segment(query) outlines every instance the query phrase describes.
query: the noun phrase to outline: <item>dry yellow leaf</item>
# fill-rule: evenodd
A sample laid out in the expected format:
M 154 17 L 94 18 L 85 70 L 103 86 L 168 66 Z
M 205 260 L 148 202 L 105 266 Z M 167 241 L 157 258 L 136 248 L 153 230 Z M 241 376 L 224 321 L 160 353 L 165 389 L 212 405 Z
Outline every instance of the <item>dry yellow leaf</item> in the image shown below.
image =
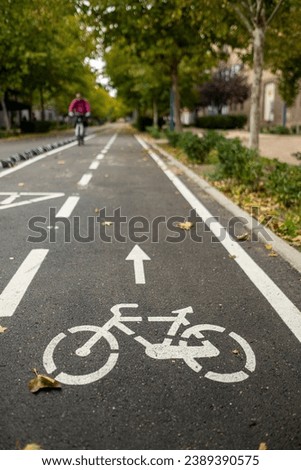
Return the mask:
M 2 327 L 0 324 L 0 333 L 4 333 L 7 329 L 6 327 Z
M 229 255 L 231 254 L 228 255 L 230 259 L 235 259 L 236 257 L 236 255 Z
M 231 352 L 235 355 L 240 355 L 240 351 L 237 349 L 235 349 Z
M 39 445 L 35 443 L 29 443 L 31 444 L 27 444 L 22 450 L 41 450 L 41 449 L 40 445 Z
M 244 241 L 249 239 L 249 236 L 248 232 L 246 232 L 241 235 L 236 236 L 236 239 L 240 241 Z
M 265 442 L 261 442 L 259 446 L 258 450 L 268 450 L 267 444 Z
M 189 230 L 193 227 L 193 223 L 188 221 L 184 222 L 178 222 L 176 226 L 184 230 Z
M 29 381 L 28 385 L 29 389 L 32 393 L 36 393 L 37 392 L 41 389 L 46 388 L 54 389 L 61 388 L 61 384 L 59 382 L 52 378 L 44 375 L 38 374 L 37 370 L 33 368 L 33 373 L 37 376 L 33 379 Z
M 105 226 L 109 226 L 113 225 L 113 222 L 109 221 L 106 221 L 102 222 L 102 225 Z
M 265 248 L 268 250 L 272 250 L 273 246 L 270 244 L 265 244 Z
M 271 257 L 277 257 L 278 255 L 276 252 L 272 251 L 271 250 L 271 254 L 270 252 L 268 256 Z

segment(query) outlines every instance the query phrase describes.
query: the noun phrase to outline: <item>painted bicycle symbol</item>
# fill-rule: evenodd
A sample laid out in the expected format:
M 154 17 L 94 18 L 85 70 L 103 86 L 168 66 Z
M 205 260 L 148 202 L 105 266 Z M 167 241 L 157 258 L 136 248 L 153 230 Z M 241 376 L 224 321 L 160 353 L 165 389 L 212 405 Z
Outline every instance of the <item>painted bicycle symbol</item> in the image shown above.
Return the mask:
M 117 340 L 110 330 L 115 327 L 125 334 L 130 336 L 144 347 L 146 355 L 157 360 L 182 360 L 195 372 L 201 375 L 202 367 L 200 363 L 202 358 L 213 358 L 220 355 L 220 350 L 208 340 L 205 337 L 206 332 L 215 332 L 225 334 L 225 328 L 217 325 L 209 324 L 198 324 L 191 327 L 186 315 L 194 312 L 191 306 L 173 311 L 174 316 L 164 317 L 148 317 L 148 322 L 169 322 L 171 325 L 164 340 L 160 343 L 152 343 L 141 336 L 137 336 L 133 330 L 128 327 L 126 323 L 143 322 L 142 316 L 124 316 L 120 311 L 124 309 L 136 309 L 138 304 L 123 303 L 115 305 L 111 309 L 113 316 L 102 326 L 86 325 L 76 326 L 67 330 L 70 335 L 81 332 L 93 333 L 80 348 L 76 349 L 75 354 L 80 357 L 86 357 L 93 353 L 93 347 L 100 341 L 105 341 L 109 347 L 108 357 L 105 363 L 99 369 L 87 374 L 79 375 L 73 375 L 62 371 L 55 377 L 59 382 L 70 385 L 85 385 L 99 380 L 105 376 L 113 369 L 117 362 L 119 354 L 119 346 Z M 256 365 L 255 354 L 247 341 L 236 333 L 231 332 L 227 334 L 240 348 L 245 358 L 243 367 L 238 371 L 227 373 L 208 371 L 202 375 L 206 378 L 214 381 L 227 383 L 240 382 L 247 379 L 250 373 L 254 372 Z M 68 337 L 65 333 L 60 333 L 52 339 L 46 348 L 43 357 L 44 367 L 48 374 L 53 374 L 57 369 L 54 360 L 55 349 Z M 177 340 L 176 335 L 181 327 L 185 327 L 178 340 L 178 344 L 171 344 Z M 194 338 L 194 342 L 199 341 L 199 345 L 189 345 L 187 341 Z

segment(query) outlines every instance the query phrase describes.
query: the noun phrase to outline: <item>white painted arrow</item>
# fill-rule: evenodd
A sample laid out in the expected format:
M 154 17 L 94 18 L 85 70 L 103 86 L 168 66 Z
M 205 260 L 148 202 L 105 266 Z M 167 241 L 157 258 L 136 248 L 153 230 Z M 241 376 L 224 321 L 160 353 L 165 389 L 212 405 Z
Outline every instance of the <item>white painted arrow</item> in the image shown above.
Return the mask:
M 144 266 L 143 262 L 149 260 L 150 260 L 149 256 L 137 245 L 136 244 L 127 257 L 126 260 L 135 262 L 134 263 L 135 281 L 136 284 L 145 284 L 145 279 Z

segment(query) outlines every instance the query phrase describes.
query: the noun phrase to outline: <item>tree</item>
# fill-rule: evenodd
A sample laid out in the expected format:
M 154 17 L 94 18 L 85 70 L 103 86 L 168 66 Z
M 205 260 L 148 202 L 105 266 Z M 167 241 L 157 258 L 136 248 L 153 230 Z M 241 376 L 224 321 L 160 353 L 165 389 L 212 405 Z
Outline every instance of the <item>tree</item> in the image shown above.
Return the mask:
M 242 103 L 249 97 L 250 88 L 247 82 L 247 78 L 241 74 L 231 73 L 231 68 L 223 67 L 218 70 L 213 76 L 211 80 L 204 83 L 199 89 L 200 95 L 200 106 L 203 107 L 211 106 L 217 109 L 219 115 L 221 114 L 223 106 Z
M 252 62 L 254 78 L 252 83 L 251 96 L 250 123 L 250 138 L 249 143 L 251 148 L 258 148 L 259 142 L 260 120 L 260 101 L 262 77 L 264 62 L 264 51 L 266 35 L 269 27 L 285 2 L 282 0 L 250 0 L 238 1 L 226 0 L 223 6 L 230 11 L 235 13 L 242 26 L 247 34 L 248 42 L 248 46 L 252 46 L 253 56 Z
M 266 62 L 269 68 L 278 76 L 279 82 L 279 91 L 285 103 L 289 106 L 291 106 L 300 90 L 301 68 L 301 51 L 299 47 L 301 39 L 301 31 L 300 27 L 301 19 L 301 4 L 300 0 L 290 0 L 290 7 L 282 10 L 281 15 L 277 16 L 269 29 L 266 40 Z
M 210 0 L 134 0 L 130 3 L 122 0 L 92 0 L 84 3 L 83 7 L 89 19 L 94 19 L 94 26 L 101 37 L 104 49 L 123 40 L 131 48 L 132 54 L 141 59 L 155 70 L 158 64 L 164 69 L 174 96 L 174 113 L 176 130 L 181 130 L 180 110 L 181 106 L 180 87 L 180 74 L 181 64 L 188 59 L 199 62 L 205 68 L 212 64 L 216 49 L 216 42 L 220 31 L 215 31 L 215 23 L 209 13 L 211 4 Z

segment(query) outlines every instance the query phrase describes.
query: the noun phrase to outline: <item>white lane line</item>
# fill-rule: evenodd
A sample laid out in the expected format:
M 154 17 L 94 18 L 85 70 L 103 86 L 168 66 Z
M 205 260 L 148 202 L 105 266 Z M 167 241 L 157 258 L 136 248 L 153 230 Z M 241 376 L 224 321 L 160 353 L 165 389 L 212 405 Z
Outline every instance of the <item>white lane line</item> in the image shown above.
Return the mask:
M 56 215 L 56 217 L 62 217 L 66 218 L 70 217 L 70 216 L 77 204 L 80 198 L 79 196 L 69 196 L 59 211 Z
M 103 154 L 99 154 L 96 156 L 96 160 L 99 161 L 103 159 L 104 157 L 104 155 Z
M 79 185 L 77 186 L 85 187 L 87 186 L 92 178 L 93 175 L 91 173 L 87 173 L 85 174 L 84 174 L 80 180 L 77 184 Z
M 47 249 L 35 249 L 30 252 L 0 296 L 0 317 L 8 317 L 12 316 L 22 299 L 25 293 L 39 269 L 49 250 Z
M 100 164 L 100 162 L 98 161 L 93 161 L 90 166 L 89 169 L 90 170 L 97 170 Z
M 105 151 L 107 151 L 112 145 L 116 139 L 118 134 L 117 133 L 113 135 L 104 148 Z
M 33 157 L 33 158 L 22 163 L 20 163 L 15 167 L 10 169 L 2 170 L 0 173 L 0 178 L 4 177 L 34 163 L 35 163 L 49 156 L 68 149 L 79 144 L 76 142 L 72 142 L 72 143 L 59 147 L 56 149 L 50 151 L 40 156 Z M 93 135 L 87 136 L 84 140 L 89 140 L 97 136 L 94 133 Z
M 149 154 L 170 180 L 186 200 L 196 211 L 204 222 L 209 221 L 208 226 L 213 234 L 218 238 L 220 242 L 229 253 L 234 256 L 233 259 L 241 268 L 252 282 L 278 314 L 283 321 L 301 343 L 301 312 L 288 298 L 281 290 L 244 250 L 236 241 L 232 240 L 229 234 L 226 230 L 213 216 L 184 184 L 181 180 L 170 171 L 160 157 L 152 151 L 150 151 L 148 146 L 139 137 L 135 137 L 138 141 L 145 149 L 149 150 Z

